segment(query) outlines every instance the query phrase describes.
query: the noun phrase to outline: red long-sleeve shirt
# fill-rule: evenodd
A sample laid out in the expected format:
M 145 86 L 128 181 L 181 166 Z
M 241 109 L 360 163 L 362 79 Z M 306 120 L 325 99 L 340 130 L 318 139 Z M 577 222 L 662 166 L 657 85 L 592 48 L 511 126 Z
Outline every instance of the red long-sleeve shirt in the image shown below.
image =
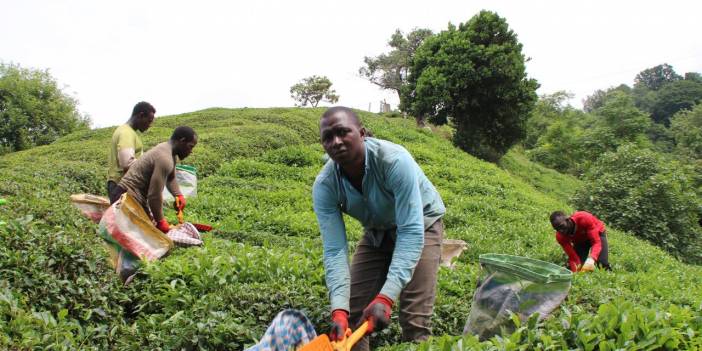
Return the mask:
M 605 231 L 605 226 L 600 220 L 590 213 L 583 211 L 576 211 L 570 218 L 575 222 L 575 232 L 572 236 L 558 232 L 556 232 L 556 238 L 569 258 L 569 265 L 572 271 L 576 271 L 581 262 L 573 246 L 576 244 L 588 241 L 591 243 L 591 247 L 589 256 L 597 262 L 601 249 L 600 233 Z

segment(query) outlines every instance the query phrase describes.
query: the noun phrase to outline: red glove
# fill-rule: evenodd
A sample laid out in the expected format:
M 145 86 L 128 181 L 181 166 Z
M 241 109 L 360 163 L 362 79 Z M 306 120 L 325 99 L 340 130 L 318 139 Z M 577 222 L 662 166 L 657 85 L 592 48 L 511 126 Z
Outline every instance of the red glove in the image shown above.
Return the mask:
M 170 230 L 170 226 L 168 222 L 165 218 L 162 218 L 157 224 L 157 228 L 163 232 L 164 233 L 168 233 Z
M 177 211 L 181 211 L 185 208 L 186 204 L 186 201 L 184 196 L 182 195 L 177 195 L 174 202 L 174 209 Z
M 339 341 L 344 339 L 346 331 L 348 328 L 348 319 L 349 313 L 346 311 L 341 309 L 337 309 L 332 312 L 332 320 L 331 329 L 329 333 L 329 337 L 331 341 Z
M 574 272 L 574 273 L 579 271 L 581 264 L 581 262 L 573 260 L 569 260 L 569 266 L 571 271 Z
M 375 331 L 380 331 L 389 325 L 390 321 L 390 316 L 392 311 L 393 301 L 385 295 L 379 294 L 364 310 L 360 321 L 368 321 L 367 335 Z

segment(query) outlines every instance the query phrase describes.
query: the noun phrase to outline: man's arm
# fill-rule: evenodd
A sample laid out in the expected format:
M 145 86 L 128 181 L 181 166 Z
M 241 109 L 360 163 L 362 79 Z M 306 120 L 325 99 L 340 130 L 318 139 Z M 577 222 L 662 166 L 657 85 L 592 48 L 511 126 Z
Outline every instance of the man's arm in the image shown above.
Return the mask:
M 346 232 L 341 212 L 338 205 L 336 192 L 331 189 L 330 185 L 320 181 L 316 181 L 312 190 L 314 211 L 316 215 L 323 242 L 323 255 L 326 284 L 329 291 L 331 310 L 341 309 L 350 312 L 349 302 L 350 294 L 350 272 L 348 260 L 348 253 Z
M 567 255 L 569 259 L 569 264 L 571 271 L 576 272 L 577 270 L 577 266 L 582 265 L 579 257 L 575 251 L 571 242 L 566 236 L 558 232 L 556 234 L 556 238 L 558 242 L 562 247 L 564 251 Z
M 396 302 L 401 291 L 411 279 L 415 268 L 420 258 L 424 245 L 424 231 L 423 206 L 417 173 L 417 165 L 408 153 L 401 153 L 389 168 L 386 178 L 389 186 L 394 191 L 395 203 L 395 220 L 397 227 L 397 237 L 392 259 L 385 283 L 380 293 Z
M 169 169 L 172 164 L 166 160 L 157 159 L 154 164 L 153 172 L 150 179 L 147 200 L 149 206 L 156 222 L 157 222 L 164 218 L 162 210 L 162 192 L 166 181 L 168 177 L 173 171 Z
M 593 260 L 598 261 L 599 255 L 601 251 L 601 242 L 599 234 L 597 219 L 593 216 L 589 216 L 585 224 L 587 227 L 587 236 L 591 244 L 590 252 L 589 255 Z
M 118 148 L 117 156 L 119 166 L 122 170 L 126 172 L 132 164 L 136 161 L 135 148 L 125 147 L 123 148 Z
M 168 176 L 166 184 L 166 187 L 171 194 L 175 197 L 176 197 L 183 194 L 182 193 L 177 182 L 177 179 L 175 175 L 175 167 L 172 173 Z
M 121 169 L 126 172 L 129 168 L 136 160 L 135 150 L 136 148 L 136 141 L 133 134 L 126 135 L 126 130 L 122 129 L 122 133 L 118 135 L 118 139 L 116 144 L 117 150 L 117 158 L 118 164 Z

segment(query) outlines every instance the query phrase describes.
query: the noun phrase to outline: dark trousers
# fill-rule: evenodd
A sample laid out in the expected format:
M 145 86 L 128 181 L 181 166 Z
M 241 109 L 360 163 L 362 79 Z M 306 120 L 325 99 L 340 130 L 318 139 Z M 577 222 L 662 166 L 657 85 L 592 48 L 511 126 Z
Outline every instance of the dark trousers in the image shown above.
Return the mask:
M 600 233 L 601 249 L 599 256 L 597 259 L 597 266 L 606 270 L 611 270 L 611 268 L 608 259 L 608 244 L 607 239 L 606 232 Z M 589 255 L 591 247 L 591 243 L 588 241 L 577 244 L 574 245 L 574 249 L 578 255 L 581 262 L 585 262 Z
M 113 181 L 109 180 L 108 182 L 107 180 L 107 191 L 110 203 L 110 204 L 114 204 L 126 191 L 125 189 L 121 188 L 118 184 Z
M 410 281 L 402 291 L 399 297 L 399 317 L 403 341 L 422 341 L 427 339 L 431 334 L 430 322 L 433 311 L 436 290 L 437 274 L 439 268 L 444 227 L 441 218 L 425 230 L 423 251 Z M 350 305 L 350 326 L 357 326 L 364 308 L 377 296 L 385 282 L 395 246 L 392 236 L 388 233 L 384 237 L 380 247 L 373 247 L 366 235 L 359 242 L 352 260 L 351 268 Z M 352 350 L 356 351 L 370 349 L 368 337 L 364 337 Z

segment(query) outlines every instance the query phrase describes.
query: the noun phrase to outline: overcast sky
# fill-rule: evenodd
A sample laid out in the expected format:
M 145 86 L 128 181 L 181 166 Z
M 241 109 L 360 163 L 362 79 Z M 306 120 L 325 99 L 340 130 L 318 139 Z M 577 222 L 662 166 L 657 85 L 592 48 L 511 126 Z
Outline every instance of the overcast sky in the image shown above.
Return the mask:
M 482 9 L 494 11 L 505 18 L 524 46 L 524 54 L 532 59 L 527 63 L 527 74 L 540 82 L 539 95 L 565 90 L 576 94 L 571 104 L 580 108 L 582 99 L 596 90 L 625 83 L 631 85 L 636 74 L 642 70 L 663 63 L 670 63 L 679 74 L 702 71 L 701 1 L 568 1 L 335 1 L 76 1 L 0 0 L 0 61 L 32 68 L 46 69 L 80 102 L 79 110 L 90 115 L 95 127 L 112 126 L 126 121 L 134 104 L 143 99 L 156 106 L 157 116 L 189 112 L 210 107 L 266 107 L 295 105 L 289 94 L 290 86 L 309 75 L 327 75 L 340 97 L 339 104 L 361 109 L 377 112 L 380 99 L 386 99 L 395 107 L 399 99 L 391 93 L 382 91 L 357 75 L 364 56 L 373 56 L 388 51 L 387 41 L 397 27 L 406 32 L 417 27 L 443 31 L 449 22 L 456 24 L 467 21 Z

